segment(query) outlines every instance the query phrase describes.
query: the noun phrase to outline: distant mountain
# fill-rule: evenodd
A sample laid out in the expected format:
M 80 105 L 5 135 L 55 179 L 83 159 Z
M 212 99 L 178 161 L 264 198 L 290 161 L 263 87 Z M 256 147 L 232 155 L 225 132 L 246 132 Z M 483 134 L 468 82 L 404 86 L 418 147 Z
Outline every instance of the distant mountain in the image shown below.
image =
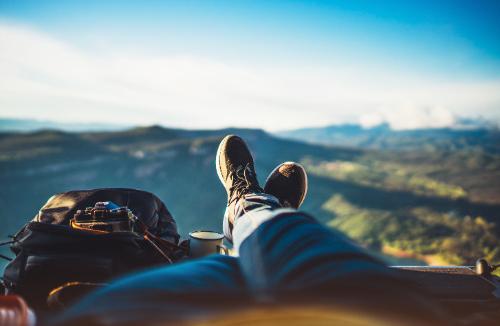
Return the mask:
M 45 120 L 23 119 L 18 119 L 0 118 L 0 131 L 6 132 L 10 131 L 29 132 L 48 129 L 69 131 L 73 131 L 77 132 L 82 131 L 110 131 L 130 128 L 130 126 L 114 124 L 112 123 L 62 123 Z
M 334 125 L 325 127 L 300 129 L 280 132 L 275 135 L 281 137 L 320 144 L 365 148 L 370 149 L 415 150 L 427 149 L 448 150 L 478 149 L 491 153 L 500 154 L 500 133 L 499 129 L 491 126 L 487 128 L 483 124 L 473 121 L 464 120 L 455 128 L 420 129 L 410 130 L 392 130 L 386 123 L 370 128 L 364 128 L 359 125 L 354 124 Z
M 263 183 L 268 173 L 279 163 L 290 160 L 303 163 L 309 174 L 309 193 L 303 207 L 321 222 L 339 229 L 373 250 L 417 261 L 431 263 L 473 263 L 476 258 L 484 256 L 493 259 L 500 259 L 499 221 L 500 201 L 500 159 L 493 149 L 481 149 L 481 134 L 476 134 L 478 151 L 463 151 L 449 146 L 444 149 L 401 151 L 394 150 L 397 146 L 379 146 L 392 150 L 378 149 L 365 134 L 365 143 L 351 140 L 361 136 L 366 132 L 355 126 L 345 126 L 335 131 L 347 140 L 340 146 L 311 144 L 295 140 L 279 138 L 258 129 L 192 130 L 174 129 L 152 126 L 109 132 L 70 132 L 47 130 L 26 133 L 6 132 L 0 134 L 0 216 L 2 237 L 14 232 L 35 215 L 38 210 L 52 194 L 69 190 L 103 187 L 131 187 L 147 190 L 157 194 L 166 204 L 176 219 L 182 236 L 194 229 L 220 230 L 222 216 L 225 208 L 226 194 L 215 173 L 215 154 L 220 138 L 229 133 L 241 135 L 247 141 L 254 154 L 259 180 Z M 371 133 L 388 133 L 393 140 L 392 132 L 381 127 Z M 416 139 L 436 139 L 416 133 Z M 488 139 L 484 148 L 495 147 Z M 358 148 L 344 146 L 358 144 Z M 417 149 L 418 140 L 412 140 Z M 454 138 L 446 136 L 457 145 Z M 408 142 L 413 139 L 407 133 Z M 475 144 L 467 139 L 466 144 Z

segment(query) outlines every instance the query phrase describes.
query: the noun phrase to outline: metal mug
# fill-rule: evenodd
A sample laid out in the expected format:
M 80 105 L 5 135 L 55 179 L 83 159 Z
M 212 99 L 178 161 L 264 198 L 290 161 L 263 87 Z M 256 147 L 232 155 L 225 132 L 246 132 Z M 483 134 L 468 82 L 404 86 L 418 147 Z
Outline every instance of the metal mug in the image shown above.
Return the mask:
M 219 254 L 222 252 L 226 255 L 228 255 L 228 250 L 222 243 L 224 238 L 223 234 L 217 232 L 200 230 L 201 231 L 194 231 L 189 233 L 189 257 L 193 258 L 197 258 L 207 256 L 213 254 Z

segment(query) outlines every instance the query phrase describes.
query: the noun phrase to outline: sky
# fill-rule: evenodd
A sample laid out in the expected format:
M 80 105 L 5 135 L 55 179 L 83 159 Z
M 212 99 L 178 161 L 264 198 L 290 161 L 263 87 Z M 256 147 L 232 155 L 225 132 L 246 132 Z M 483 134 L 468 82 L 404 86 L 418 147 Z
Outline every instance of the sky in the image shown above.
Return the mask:
M 160 125 L 189 128 L 252 127 L 276 130 L 344 123 L 359 123 L 366 127 L 387 123 L 396 129 L 455 126 L 462 118 L 485 120 L 499 125 L 500 119 L 500 1 L 279 1 L 46 1 L 0 0 L 0 117 L 90 123 L 94 122 L 133 125 Z

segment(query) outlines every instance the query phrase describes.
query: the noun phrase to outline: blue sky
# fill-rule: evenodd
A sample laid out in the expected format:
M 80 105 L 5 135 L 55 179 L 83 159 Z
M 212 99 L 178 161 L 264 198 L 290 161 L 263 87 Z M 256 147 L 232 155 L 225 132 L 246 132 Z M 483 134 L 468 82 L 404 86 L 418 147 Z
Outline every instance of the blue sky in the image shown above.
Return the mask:
M 189 128 L 216 128 L 230 125 L 279 129 L 347 122 L 360 122 L 367 126 L 386 121 L 399 129 L 453 125 L 461 117 L 481 117 L 498 123 L 500 116 L 500 1 L 162 1 L 0 1 L 0 46 L 3 76 L 0 82 L 0 116 L 66 121 L 115 120 L 119 123 L 136 124 L 156 123 Z M 251 117 L 243 120 L 234 110 L 250 113 Z

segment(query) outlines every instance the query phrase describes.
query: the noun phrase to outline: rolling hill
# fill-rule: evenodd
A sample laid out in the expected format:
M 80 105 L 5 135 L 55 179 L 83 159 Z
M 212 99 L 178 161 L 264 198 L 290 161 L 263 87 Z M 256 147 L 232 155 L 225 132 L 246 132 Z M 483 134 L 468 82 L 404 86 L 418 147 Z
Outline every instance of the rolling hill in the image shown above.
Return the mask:
M 411 150 L 402 150 L 397 147 L 385 148 L 347 143 L 350 147 L 307 143 L 271 135 L 261 130 L 248 129 L 198 130 L 169 129 L 157 126 L 111 132 L 85 132 L 73 133 L 51 130 L 23 133 L 0 133 L 0 218 L 3 236 L 14 232 L 35 215 L 37 211 L 52 194 L 68 190 L 104 187 L 133 187 L 154 192 L 163 200 L 176 219 L 182 236 L 194 229 L 221 230 L 221 220 L 225 205 L 225 193 L 216 176 L 214 162 L 215 152 L 220 139 L 228 133 L 238 134 L 247 140 L 255 156 L 258 177 L 263 182 L 268 173 L 280 162 L 291 160 L 302 162 L 310 175 L 310 191 L 302 209 L 318 217 L 321 222 L 340 229 L 372 250 L 402 258 L 427 263 L 472 263 L 476 258 L 484 256 L 499 261 L 500 159 L 489 139 L 484 148 L 465 149 L 416 147 Z

